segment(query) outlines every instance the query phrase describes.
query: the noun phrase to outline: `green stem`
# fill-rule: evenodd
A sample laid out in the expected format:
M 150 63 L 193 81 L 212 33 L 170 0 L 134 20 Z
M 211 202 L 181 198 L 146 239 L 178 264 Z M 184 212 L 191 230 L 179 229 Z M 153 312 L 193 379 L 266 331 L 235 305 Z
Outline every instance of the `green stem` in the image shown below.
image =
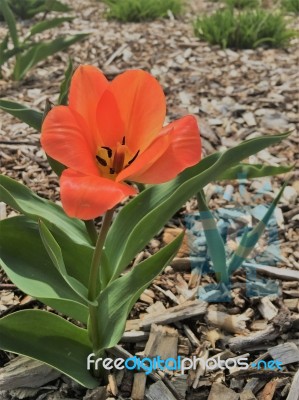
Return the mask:
M 114 207 L 113 209 L 107 211 L 103 219 L 101 229 L 97 240 L 95 249 L 91 265 L 90 276 L 89 275 L 88 296 L 89 300 L 94 301 L 97 296 L 97 292 L 99 281 L 99 273 L 100 261 L 105 240 L 112 220 L 114 211 Z
M 85 220 L 84 222 L 89 236 L 93 245 L 95 246 L 97 241 L 97 231 L 95 227 L 94 221 L 92 220 Z
M 92 260 L 90 273 L 89 277 L 88 294 L 88 299 L 93 302 L 95 301 L 98 294 L 100 284 L 99 279 L 99 272 L 101 257 L 105 240 L 113 217 L 114 212 L 114 208 L 107 211 L 103 219 L 101 229 L 98 237 L 96 243 L 95 251 L 94 251 Z M 97 305 L 93 305 L 89 304 L 89 324 L 88 329 L 89 329 L 94 352 L 97 353 L 100 348 L 100 339 L 98 321 L 97 315 L 98 309 Z

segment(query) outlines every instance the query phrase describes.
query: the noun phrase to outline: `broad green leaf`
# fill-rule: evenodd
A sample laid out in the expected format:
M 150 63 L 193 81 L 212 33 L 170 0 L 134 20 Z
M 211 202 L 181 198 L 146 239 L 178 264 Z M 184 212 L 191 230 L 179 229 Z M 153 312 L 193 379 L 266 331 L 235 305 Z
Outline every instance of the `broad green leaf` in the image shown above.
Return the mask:
M 86 361 L 89 354 L 93 352 L 88 336 L 87 331 L 76 326 L 56 315 L 49 312 L 38 310 L 24 310 L 9 315 L 0 319 L 0 348 L 7 351 L 27 356 L 41 361 L 60 371 L 84 386 L 89 388 L 93 388 L 99 385 L 97 379 L 92 376 L 86 367 Z
M 237 164 L 244 159 L 257 152 L 288 137 L 289 133 L 260 137 L 245 141 L 223 153 L 216 153 L 204 159 L 196 165 L 187 169 L 175 179 L 167 183 L 147 188 L 120 211 L 109 232 L 105 244 L 105 252 L 102 259 L 101 280 L 104 285 L 117 277 L 136 255 L 164 225 L 186 201 L 211 181 L 215 181 L 223 172 Z
M 240 179 L 250 179 L 264 177 L 269 176 L 273 176 L 289 172 L 295 167 L 291 166 L 271 166 L 260 164 L 250 164 L 242 163 L 235 166 L 223 172 L 218 178 L 218 180 L 224 180 L 229 179 L 227 180 Z
M 42 130 L 41 129 L 42 119 L 42 113 L 36 110 L 32 109 L 29 108 L 16 102 L 11 101 L 3 99 L 0 99 L 0 109 L 14 116 L 24 122 L 38 131 Z
M 34 35 L 42 32 L 49 29 L 60 26 L 62 24 L 65 22 L 70 21 L 74 18 L 72 17 L 63 17 L 59 18 L 54 18 L 50 20 L 46 20 L 39 22 L 31 27 L 30 31 L 30 35 L 28 38 Z
M 83 299 L 85 303 L 90 303 L 88 299 L 87 300 L 88 294 L 88 290 L 86 286 L 82 284 L 79 280 L 69 275 L 65 266 L 64 260 L 61 248 L 57 242 L 54 237 L 46 226 L 42 221 L 39 221 L 39 226 L 41 238 L 46 250 L 54 265 L 60 273 L 63 278 L 68 285 Z M 76 260 L 73 261 L 76 263 Z
M 54 305 L 57 310 L 85 323 L 87 320 L 88 310 L 87 305 L 77 293 L 75 293 L 65 281 L 59 272 L 54 266 L 45 249 L 40 237 L 37 223 L 29 220 L 23 216 L 18 216 L 6 219 L 0 222 L 0 230 L 6 234 L 1 235 L 1 265 L 12 282 L 24 292 L 50 306 Z M 73 262 L 75 262 L 75 257 L 73 257 Z
M 51 226 L 53 225 L 67 233 L 74 243 L 75 243 L 87 246 L 91 244 L 90 239 L 86 231 L 84 223 L 80 220 L 68 217 L 60 206 L 50 201 L 44 199 L 38 196 L 25 186 L 10 178 L 2 175 L 0 178 L 0 201 L 2 201 L 9 205 L 16 210 L 26 215 L 36 221 L 40 219 L 48 222 L 47 226 L 52 231 Z
M 60 37 L 51 41 L 40 42 L 32 45 L 30 49 L 20 56 L 16 64 L 14 69 L 13 76 L 15 80 L 21 80 L 31 68 L 35 66 L 39 62 L 43 60 L 49 56 L 54 54 L 67 48 L 73 44 L 87 37 L 88 33 L 82 33 L 71 36 L 65 37 Z
M 58 104 L 63 105 L 67 105 L 68 101 L 68 94 L 72 76 L 73 74 L 73 65 L 72 60 L 70 57 L 67 69 L 65 73 L 65 77 L 60 87 L 60 95 L 58 100 Z
M 1 11 L 7 24 L 8 28 L 14 47 L 19 47 L 19 40 L 16 25 L 16 21 L 7 1 L 8 0 L 1 0 Z
M 222 238 L 219 232 L 215 221 L 211 212 L 206 204 L 204 196 L 203 191 L 197 193 L 198 206 L 200 214 L 200 221 L 201 221 L 207 243 L 208 250 L 210 257 L 212 261 L 213 268 L 216 274 L 218 281 L 224 282 L 228 282 L 229 278 L 227 271 L 226 260 L 226 256 L 224 243 Z
M 172 242 L 163 248 L 157 253 L 147 259 L 136 266 L 128 273 L 114 281 L 104 289 L 98 298 L 98 310 L 99 326 L 101 349 L 110 348 L 117 344 L 123 333 L 127 317 L 132 307 L 143 291 L 149 286 L 152 281 L 172 259 L 179 249 L 183 238 L 183 233 Z
M 285 183 L 274 200 L 271 204 L 268 210 L 265 215 L 255 227 L 255 228 L 250 231 L 247 229 L 241 239 L 240 243 L 231 260 L 228 267 L 228 273 L 230 274 L 242 265 L 242 264 L 249 255 L 262 235 L 281 197 L 287 183 L 286 181 Z

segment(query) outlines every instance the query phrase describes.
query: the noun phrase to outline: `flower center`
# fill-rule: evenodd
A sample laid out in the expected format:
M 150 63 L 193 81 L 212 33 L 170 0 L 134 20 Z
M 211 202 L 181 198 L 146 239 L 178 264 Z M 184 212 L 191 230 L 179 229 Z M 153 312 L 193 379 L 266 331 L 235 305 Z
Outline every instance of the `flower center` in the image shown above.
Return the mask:
M 124 136 L 121 143 L 117 143 L 115 149 L 105 146 L 100 147 L 97 152 L 96 157 L 97 162 L 102 176 L 110 179 L 114 180 L 117 174 L 130 165 L 137 157 L 139 153 L 139 149 L 134 156 L 130 151 L 128 147 L 125 143 L 125 138 Z

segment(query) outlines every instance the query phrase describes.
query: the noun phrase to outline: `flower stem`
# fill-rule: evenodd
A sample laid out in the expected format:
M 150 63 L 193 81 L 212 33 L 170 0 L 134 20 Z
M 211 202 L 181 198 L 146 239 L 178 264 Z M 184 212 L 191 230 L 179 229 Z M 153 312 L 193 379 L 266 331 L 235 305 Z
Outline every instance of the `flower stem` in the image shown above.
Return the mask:
M 93 245 L 96 245 L 98 234 L 97 236 L 97 231 L 95 227 L 94 221 L 92 220 L 85 220 L 84 222 L 89 236 Z
M 113 209 L 107 211 L 104 217 L 99 235 L 97 240 L 95 249 L 91 265 L 90 276 L 89 275 L 88 296 L 89 300 L 94 301 L 97 295 L 97 287 L 99 283 L 99 273 L 100 261 L 105 240 L 112 220 L 114 211 L 114 207 Z
M 95 301 L 98 294 L 100 284 L 99 279 L 99 272 L 101 257 L 105 240 L 113 217 L 114 212 L 114 208 L 107 211 L 103 219 L 101 229 L 98 237 L 96 243 L 95 249 L 92 260 L 90 273 L 89 277 L 88 294 L 88 299 L 91 301 Z M 98 309 L 97 305 L 89 304 L 89 324 L 88 329 L 90 332 L 90 334 L 94 352 L 97 353 L 100 347 L 99 337 L 99 333 L 98 320 L 97 315 Z

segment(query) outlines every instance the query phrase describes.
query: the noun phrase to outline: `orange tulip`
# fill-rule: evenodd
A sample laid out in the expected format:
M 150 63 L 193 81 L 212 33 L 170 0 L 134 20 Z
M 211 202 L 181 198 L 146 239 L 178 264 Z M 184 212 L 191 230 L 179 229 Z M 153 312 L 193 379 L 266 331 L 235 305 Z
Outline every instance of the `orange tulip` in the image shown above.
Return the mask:
M 142 70 L 129 70 L 116 77 L 112 82 L 108 82 L 100 70 L 92 66 L 84 65 L 76 70 L 71 81 L 68 106 L 56 106 L 47 115 L 43 123 L 41 140 L 42 146 L 47 154 L 67 167 L 63 172 L 60 179 L 62 205 L 68 215 L 85 220 L 95 218 L 113 207 L 128 196 L 136 194 L 136 189 L 124 182 L 129 181 L 150 184 L 163 183 L 175 177 L 186 168 L 199 163 L 201 156 L 201 145 L 199 132 L 196 120 L 193 116 L 186 116 L 163 127 L 166 111 L 165 97 L 161 87 L 154 77 Z

